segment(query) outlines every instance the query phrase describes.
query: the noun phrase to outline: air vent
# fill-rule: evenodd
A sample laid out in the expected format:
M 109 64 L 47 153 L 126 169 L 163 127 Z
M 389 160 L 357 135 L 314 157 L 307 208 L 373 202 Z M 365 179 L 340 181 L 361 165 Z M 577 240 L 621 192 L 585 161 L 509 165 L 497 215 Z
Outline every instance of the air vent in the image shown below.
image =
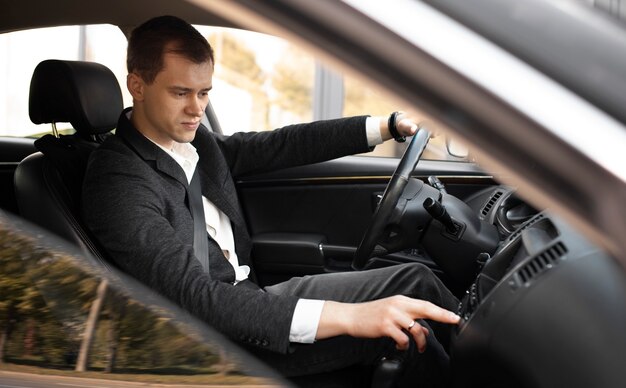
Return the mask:
M 500 191 L 496 191 L 489 200 L 484 206 L 481 212 L 482 216 L 486 216 L 490 211 L 496 203 L 498 199 L 504 194 Z
M 559 260 L 567 253 L 567 249 L 563 243 L 560 242 L 548 248 L 524 265 L 518 270 L 518 274 L 523 284 L 529 283 L 535 278 L 554 266 L 558 264 Z

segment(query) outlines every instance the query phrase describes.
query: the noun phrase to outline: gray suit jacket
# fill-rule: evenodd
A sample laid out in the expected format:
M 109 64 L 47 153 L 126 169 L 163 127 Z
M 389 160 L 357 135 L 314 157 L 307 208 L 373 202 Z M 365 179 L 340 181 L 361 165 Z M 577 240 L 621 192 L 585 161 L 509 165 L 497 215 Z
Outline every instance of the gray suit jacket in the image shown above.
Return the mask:
M 105 141 L 90 157 L 83 188 L 82 212 L 85 222 L 119 267 L 183 307 L 232 339 L 273 351 L 287 352 L 289 345 L 288 335 L 297 298 L 289 296 L 276 296 L 257 290 L 231 285 L 235 274 L 214 269 L 214 260 L 225 260 L 219 246 L 209 237 L 210 274 L 204 272 L 193 251 L 193 220 L 187 204 L 187 180 L 181 167 L 168 155 L 138 132 L 126 117 L 127 109 L 120 117 L 116 133 Z M 252 266 L 250 260 L 251 242 L 237 197 L 233 177 L 321 161 L 369 150 L 365 134 L 365 116 L 290 126 L 270 132 L 242 133 L 226 136 L 212 133 L 201 125 L 193 142 L 201 159 L 198 164 L 203 194 L 227 215 L 232 223 L 239 263 Z

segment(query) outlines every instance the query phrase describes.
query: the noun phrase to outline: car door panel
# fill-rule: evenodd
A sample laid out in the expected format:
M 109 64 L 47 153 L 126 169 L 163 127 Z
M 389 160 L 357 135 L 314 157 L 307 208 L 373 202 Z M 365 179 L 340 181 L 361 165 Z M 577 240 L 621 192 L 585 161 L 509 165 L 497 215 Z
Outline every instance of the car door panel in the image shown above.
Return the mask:
M 295 276 L 319 273 L 350 270 L 351 259 L 373 215 L 376 205 L 397 165 L 398 159 L 354 156 L 326 162 L 246 177 L 238 179 L 238 190 L 250 232 L 254 242 L 253 259 L 261 283 L 269 284 Z M 475 164 L 454 162 L 422 161 L 417 166 L 414 176 L 424 180 L 430 175 L 439 176 L 449 193 L 464 198 L 495 184 L 492 178 L 480 170 Z M 420 252 L 401 252 L 380 261 L 376 265 L 395 262 L 420 261 L 434 268 L 434 264 L 423 257 Z

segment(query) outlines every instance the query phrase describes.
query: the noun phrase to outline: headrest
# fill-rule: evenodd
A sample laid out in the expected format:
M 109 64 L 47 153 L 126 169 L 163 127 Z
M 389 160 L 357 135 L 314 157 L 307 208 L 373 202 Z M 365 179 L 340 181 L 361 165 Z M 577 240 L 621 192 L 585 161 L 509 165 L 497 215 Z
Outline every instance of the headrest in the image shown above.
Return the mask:
M 119 116 L 123 108 L 121 89 L 115 76 L 106 66 L 97 63 L 89 62 L 54 60 L 46 60 L 38 64 L 34 71 L 30 86 L 29 109 L 29 115 L 32 122 L 36 124 L 59 122 L 70 122 L 76 131 L 85 134 L 92 135 L 106 133 L 116 127 Z

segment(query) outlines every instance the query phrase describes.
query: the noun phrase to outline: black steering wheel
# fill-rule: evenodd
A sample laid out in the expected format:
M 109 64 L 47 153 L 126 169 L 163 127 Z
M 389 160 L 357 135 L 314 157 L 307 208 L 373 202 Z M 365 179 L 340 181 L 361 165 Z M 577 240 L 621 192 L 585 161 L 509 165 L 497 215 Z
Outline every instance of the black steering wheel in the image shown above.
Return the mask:
M 382 238 L 389 219 L 420 158 L 430 139 L 430 132 L 423 127 L 419 127 L 417 132 L 413 137 L 409 145 L 405 151 L 395 171 L 386 188 L 382 198 L 375 211 L 371 221 L 353 258 L 352 267 L 358 271 L 364 268 L 372 256 L 386 254 L 387 250 L 383 247 L 376 245 Z

